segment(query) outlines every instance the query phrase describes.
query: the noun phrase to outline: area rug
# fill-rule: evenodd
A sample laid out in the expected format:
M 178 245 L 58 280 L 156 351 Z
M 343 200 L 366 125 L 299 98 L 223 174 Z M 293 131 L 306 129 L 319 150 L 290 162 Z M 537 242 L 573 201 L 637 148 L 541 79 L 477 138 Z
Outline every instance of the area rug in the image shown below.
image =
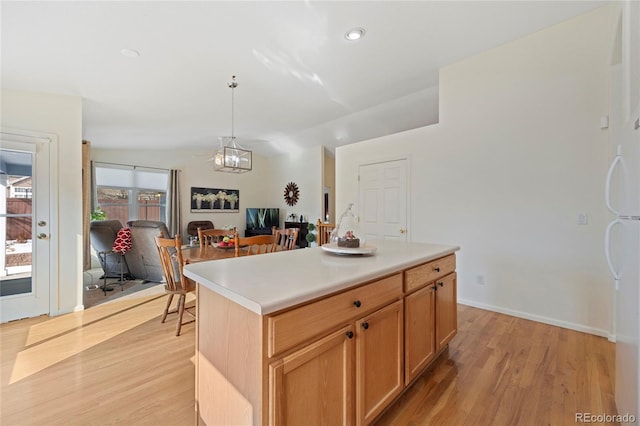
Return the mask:
M 146 282 L 142 280 L 126 280 L 121 285 L 117 278 L 112 279 L 107 279 L 107 287 L 113 289 L 105 293 L 101 287 L 104 281 L 100 280 L 84 286 L 83 302 L 85 309 L 94 306 L 125 297 L 142 297 L 156 294 L 160 295 L 164 294 L 164 284 L 155 282 Z

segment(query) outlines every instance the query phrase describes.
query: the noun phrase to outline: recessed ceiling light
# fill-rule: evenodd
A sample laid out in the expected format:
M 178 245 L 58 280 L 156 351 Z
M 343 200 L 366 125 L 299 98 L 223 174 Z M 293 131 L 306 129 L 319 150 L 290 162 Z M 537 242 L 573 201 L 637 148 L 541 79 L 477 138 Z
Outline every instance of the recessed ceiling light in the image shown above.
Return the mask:
M 140 53 L 136 50 L 130 49 L 126 49 L 126 48 L 121 50 L 121 54 L 124 56 L 132 58 L 135 58 L 140 56 Z
M 364 36 L 365 32 L 366 31 L 362 28 L 354 28 L 345 33 L 345 37 L 347 40 L 354 41 L 359 39 Z

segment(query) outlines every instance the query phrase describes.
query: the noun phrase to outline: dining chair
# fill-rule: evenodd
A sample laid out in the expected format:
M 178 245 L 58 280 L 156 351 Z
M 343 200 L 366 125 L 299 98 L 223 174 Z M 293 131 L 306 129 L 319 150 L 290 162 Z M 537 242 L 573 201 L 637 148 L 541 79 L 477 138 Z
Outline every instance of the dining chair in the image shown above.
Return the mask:
M 197 237 L 198 233 L 197 234 L 198 228 L 207 229 L 214 229 L 215 227 L 212 221 L 208 220 L 203 220 L 201 221 L 190 221 L 187 226 L 187 234 L 192 237 Z
M 322 246 L 323 244 L 330 243 L 330 238 L 331 234 L 335 227 L 335 224 L 328 223 L 324 223 L 319 220 L 317 222 L 317 228 L 318 246 Z
M 235 257 L 239 257 L 242 255 L 249 255 L 270 253 L 274 251 L 275 243 L 274 245 L 275 235 L 260 235 L 249 237 L 239 237 L 236 232 L 235 245 Z
M 177 313 L 178 317 L 176 329 L 176 336 L 180 336 L 181 326 L 195 321 L 195 313 L 188 311 L 193 308 L 185 308 L 186 294 L 195 292 L 196 288 L 195 282 L 183 275 L 183 267 L 185 263 L 182 256 L 182 250 L 181 238 L 178 233 L 174 238 L 155 237 L 155 241 L 157 246 L 165 279 L 165 291 L 168 295 L 168 299 L 160 322 L 164 323 L 169 313 Z M 169 308 L 175 295 L 178 295 L 178 303 L 175 309 L 171 310 Z M 183 315 L 185 312 L 193 318 L 189 321 L 183 322 Z
M 293 228 L 277 229 L 273 226 L 272 232 L 275 237 L 273 244 L 274 244 L 273 251 L 291 250 L 296 248 L 295 247 L 298 235 L 299 228 Z
M 222 241 L 224 237 L 228 236 L 232 239 L 234 239 L 236 231 L 236 228 L 228 229 L 206 229 L 199 227 L 197 230 L 198 235 L 198 239 L 202 248 L 208 245 L 213 245 Z

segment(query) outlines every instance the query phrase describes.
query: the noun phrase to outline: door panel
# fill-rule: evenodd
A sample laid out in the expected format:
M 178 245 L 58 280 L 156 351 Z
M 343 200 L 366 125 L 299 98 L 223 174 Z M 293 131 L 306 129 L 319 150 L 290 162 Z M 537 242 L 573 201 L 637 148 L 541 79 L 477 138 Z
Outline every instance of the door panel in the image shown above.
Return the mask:
M 369 424 L 402 390 L 404 385 L 403 374 L 403 301 L 397 301 L 375 312 L 356 322 L 356 424 L 361 425 Z
M 436 294 L 436 351 L 440 351 L 457 333 L 457 275 L 455 272 L 437 280 L 435 284 Z
M 435 295 L 434 286 L 430 285 L 419 290 L 409 295 L 405 299 L 405 384 L 408 385 L 413 379 L 417 377 L 436 354 L 435 343 Z
M 349 335 L 354 336 L 352 327 L 348 326 L 271 364 L 269 368 L 270 386 L 273 397 L 270 401 L 270 425 L 304 425 L 313 420 L 314 424 L 333 425 L 353 425 L 352 388 L 353 384 L 353 343 Z
M 387 162 L 364 165 L 360 166 L 359 173 L 359 208 L 360 226 L 367 238 L 407 240 L 407 171 L 406 160 L 397 160 Z
M 49 278 L 49 193 L 48 189 L 49 175 L 49 144 L 47 139 L 39 138 L 12 136 L 3 133 L 0 151 L 0 244 L 3 248 L 0 258 L 0 308 L 2 322 L 49 313 L 50 301 Z

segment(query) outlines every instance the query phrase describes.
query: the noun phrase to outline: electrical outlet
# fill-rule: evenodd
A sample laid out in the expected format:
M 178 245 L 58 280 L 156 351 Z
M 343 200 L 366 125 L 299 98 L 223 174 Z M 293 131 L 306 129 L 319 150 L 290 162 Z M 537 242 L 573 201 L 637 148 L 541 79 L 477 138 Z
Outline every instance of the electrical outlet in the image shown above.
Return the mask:
M 477 275 L 476 278 L 476 283 L 479 285 L 485 285 L 485 279 L 483 275 Z
M 580 225 L 587 225 L 588 223 L 588 217 L 587 213 L 578 213 L 577 216 L 577 224 Z

